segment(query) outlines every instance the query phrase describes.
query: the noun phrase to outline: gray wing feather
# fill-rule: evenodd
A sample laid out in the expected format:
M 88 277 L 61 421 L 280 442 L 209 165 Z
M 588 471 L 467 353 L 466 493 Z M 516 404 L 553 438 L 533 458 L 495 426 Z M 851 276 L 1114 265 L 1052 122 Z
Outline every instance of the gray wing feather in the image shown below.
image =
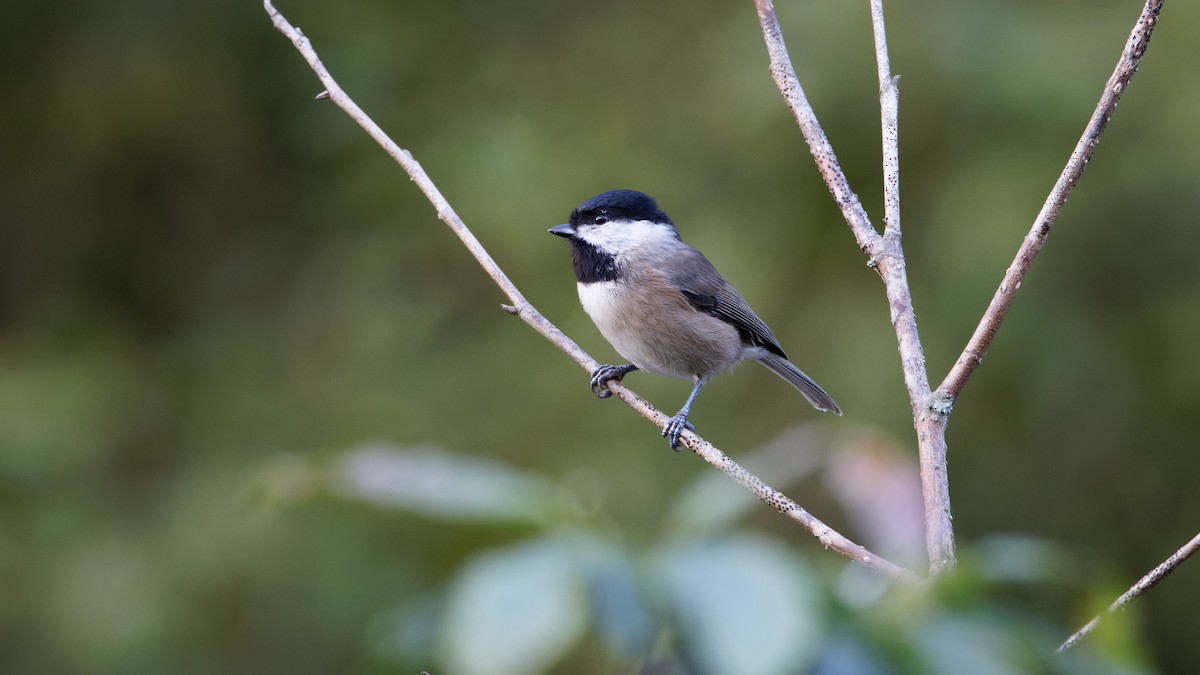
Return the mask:
M 753 344 L 763 347 L 770 352 L 786 359 L 786 355 L 770 328 L 756 315 L 738 292 L 722 277 L 708 260 L 698 250 L 689 247 L 677 253 L 680 264 L 672 266 L 674 270 L 686 270 L 673 273 L 669 280 L 694 308 L 730 323 Z
M 759 362 L 796 388 L 814 408 L 841 415 L 842 411 L 835 401 L 813 380 L 788 360 L 773 333 L 732 286 L 725 281 L 707 259 L 698 251 L 689 247 L 678 253 L 682 263 L 671 267 L 676 270 L 687 270 L 673 273 L 668 279 L 694 308 L 730 323 L 751 343 L 765 348 L 768 353 L 758 358 Z

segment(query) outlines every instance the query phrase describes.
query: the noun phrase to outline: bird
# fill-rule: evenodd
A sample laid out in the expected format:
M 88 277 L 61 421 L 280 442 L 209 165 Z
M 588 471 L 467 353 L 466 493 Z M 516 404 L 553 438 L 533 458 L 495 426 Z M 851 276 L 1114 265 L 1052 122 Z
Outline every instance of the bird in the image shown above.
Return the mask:
M 580 303 L 605 339 L 629 364 L 599 366 L 590 374 L 590 387 L 601 399 L 611 395 L 605 384 L 638 370 L 694 381 L 693 388 L 684 405 L 661 431 L 672 449 L 678 451 L 683 430 L 696 430 L 688 418 L 699 391 L 716 375 L 747 359 L 757 361 L 796 388 L 815 409 L 842 415 L 840 407 L 815 381 L 790 362 L 774 334 L 702 253 L 682 240 L 673 222 L 650 195 L 634 190 L 611 190 L 588 199 L 572 211 L 567 222 L 547 231 L 570 241 Z

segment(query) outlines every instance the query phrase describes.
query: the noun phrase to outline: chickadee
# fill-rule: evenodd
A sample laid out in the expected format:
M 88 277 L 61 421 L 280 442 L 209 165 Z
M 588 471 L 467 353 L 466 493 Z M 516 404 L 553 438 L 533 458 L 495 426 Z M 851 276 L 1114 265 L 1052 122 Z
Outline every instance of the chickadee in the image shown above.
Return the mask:
M 682 241 L 672 221 L 649 195 L 630 190 L 613 190 L 593 197 L 574 209 L 568 222 L 548 230 L 570 240 L 581 304 L 608 342 L 631 364 L 599 366 L 591 375 L 591 387 L 602 399 L 610 394 L 604 385 L 638 369 L 674 377 L 693 379 L 695 385 L 684 405 L 661 432 L 675 450 L 684 429 L 695 429 L 687 420 L 690 408 L 702 387 L 715 375 L 747 359 L 758 361 L 800 391 L 814 408 L 842 415 L 840 408 L 824 390 L 789 361 L 772 332 L 702 253 Z

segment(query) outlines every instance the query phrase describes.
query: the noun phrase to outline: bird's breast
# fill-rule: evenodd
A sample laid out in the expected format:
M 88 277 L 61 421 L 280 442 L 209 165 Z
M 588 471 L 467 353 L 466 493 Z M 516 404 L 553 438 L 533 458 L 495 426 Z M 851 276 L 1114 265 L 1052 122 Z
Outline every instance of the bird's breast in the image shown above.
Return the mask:
M 729 324 L 692 308 L 680 293 L 664 285 L 661 289 L 643 279 L 636 285 L 620 280 L 577 284 L 581 305 L 605 338 L 622 356 L 641 369 L 673 377 L 705 379 L 736 364 L 742 357 L 743 344 L 736 330 Z

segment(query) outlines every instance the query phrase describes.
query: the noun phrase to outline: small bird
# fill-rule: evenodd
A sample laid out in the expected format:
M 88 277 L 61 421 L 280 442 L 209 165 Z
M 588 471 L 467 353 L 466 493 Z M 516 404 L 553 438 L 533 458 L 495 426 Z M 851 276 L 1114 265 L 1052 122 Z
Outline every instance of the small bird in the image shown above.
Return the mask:
M 815 409 L 843 414 L 838 405 L 822 388 L 789 361 L 773 333 L 701 252 L 682 241 L 672 221 L 652 197 L 634 190 L 613 190 L 588 199 L 571 213 L 568 223 L 547 230 L 570 240 L 580 302 L 606 340 L 631 364 L 599 366 L 591 375 L 591 388 L 601 399 L 611 395 L 605 386 L 609 380 L 619 380 L 636 369 L 694 381 L 694 388 L 682 407 L 661 432 L 676 451 L 684 429 L 695 430 L 687 416 L 700 390 L 713 376 L 747 359 L 758 361 L 800 391 Z

